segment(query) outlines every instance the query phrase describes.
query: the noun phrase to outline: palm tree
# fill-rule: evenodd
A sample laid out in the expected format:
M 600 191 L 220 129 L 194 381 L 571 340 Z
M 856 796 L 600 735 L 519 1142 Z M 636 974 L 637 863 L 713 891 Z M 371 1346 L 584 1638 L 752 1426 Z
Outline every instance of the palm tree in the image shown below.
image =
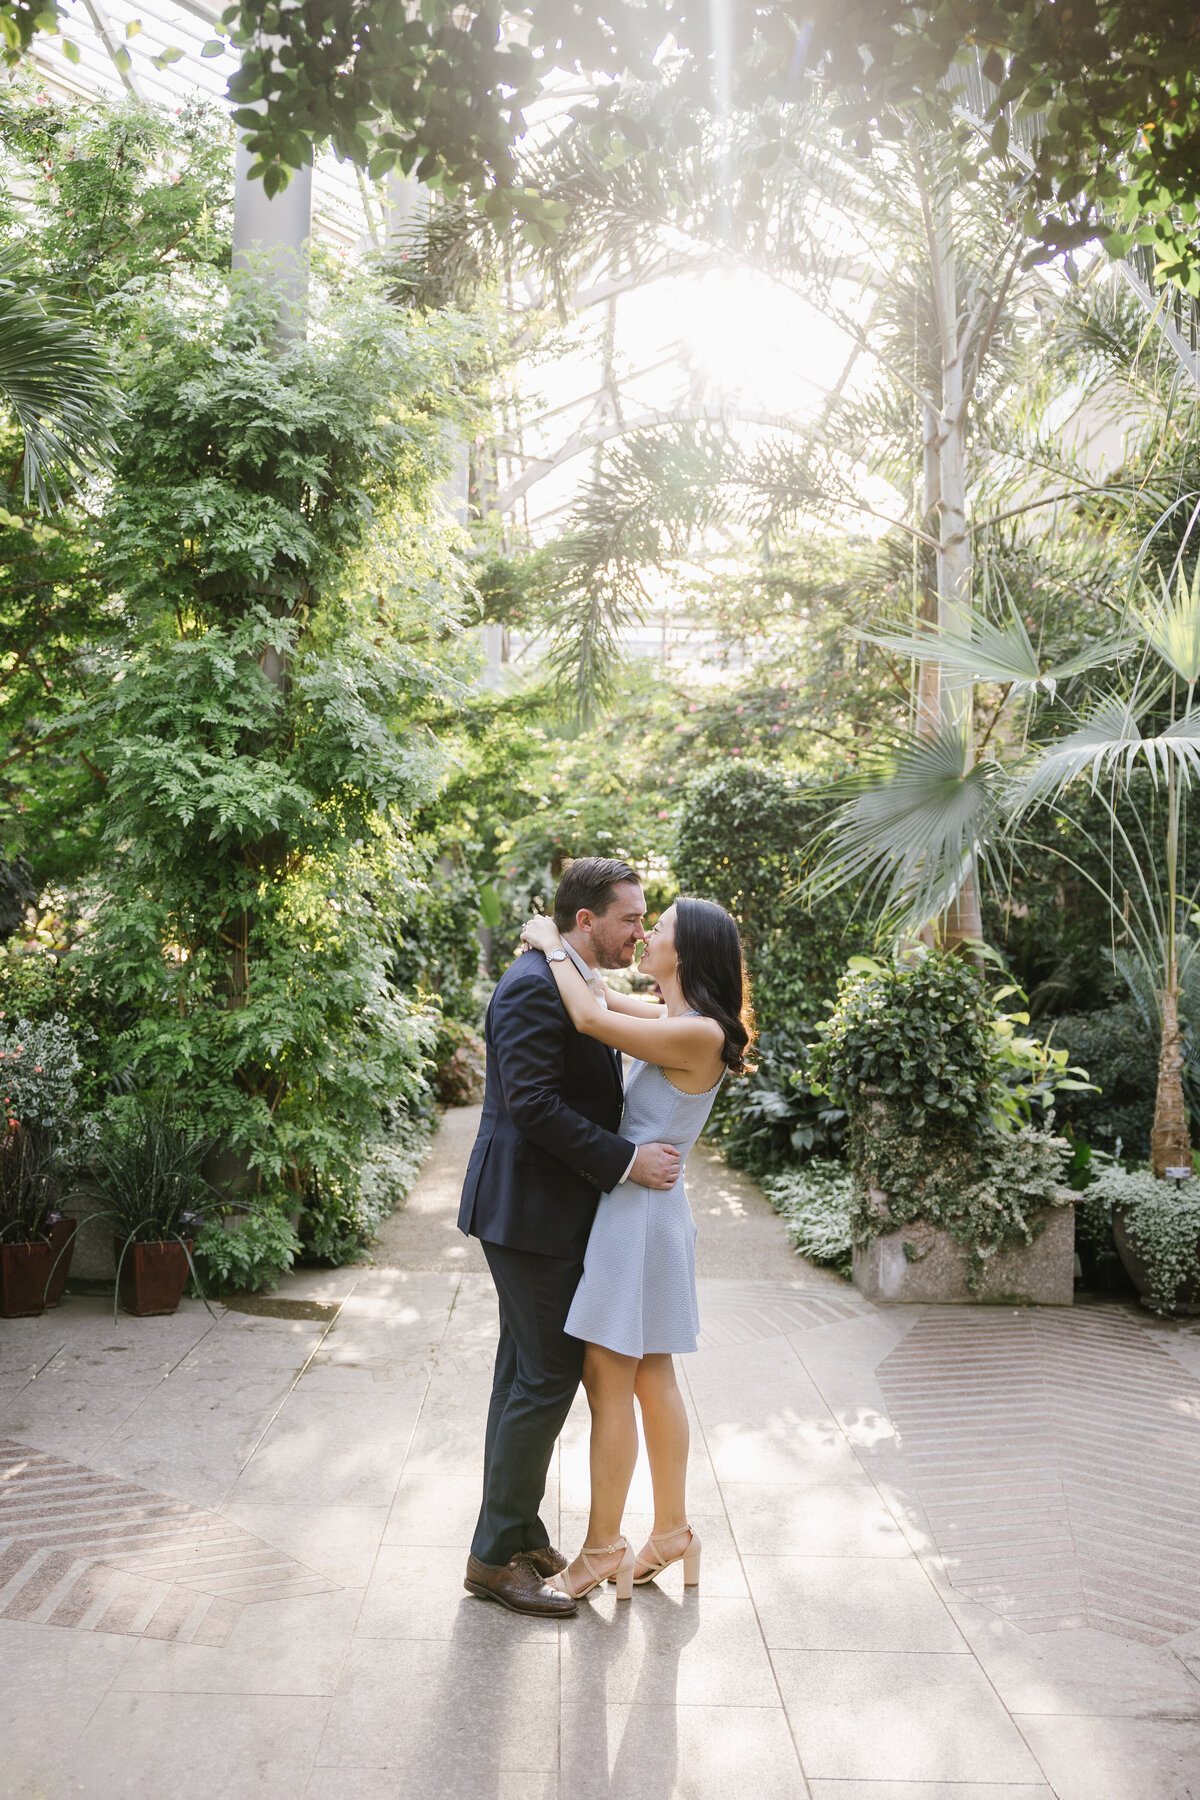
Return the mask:
M 1188 582 L 1180 558 L 1156 595 L 1138 576 L 1110 639 L 1056 666 L 1043 666 L 1016 612 L 1003 626 L 974 620 L 937 636 L 936 655 L 964 681 L 1004 684 L 1013 696 L 1033 703 L 1089 671 L 1107 669 L 1107 678 L 1049 741 L 971 762 L 962 731 L 944 731 L 927 742 L 915 737 L 857 777 L 858 788 L 827 826 L 826 853 L 810 884 L 814 895 L 856 881 L 899 936 L 912 935 L 940 911 L 960 885 L 1019 847 L 1035 816 L 1044 809 L 1063 818 L 1067 791 L 1085 782 L 1103 806 L 1109 835 L 1088 838 L 1109 876 L 1102 885 L 1074 862 L 1070 866 L 1108 902 L 1134 990 L 1152 992 L 1159 1013 L 1161 1039 L 1151 1151 L 1155 1173 L 1192 1165 L 1183 1078 L 1183 1035 L 1180 1017 L 1181 970 L 1200 949 L 1195 938 L 1180 934 L 1180 914 L 1194 917 L 1200 892 L 1181 893 L 1185 801 L 1193 776 L 1200 775 L 1200 711 L 1194 703 L 1200 672 L 1200 561 Z M 1138 774 L 1147 775 L 1163 799 L 1161 822 L 1137 806 L 1130 789 Z M 922 634 L 894 630 L 873 640 L 910 653 L 922 644 Z M 1070 861 L 1054 844 L 1039 846 Z
M 35 501 L 44 512 L 61 503 L 67 490 L 88 470 L 104 466 L 114 447 L 110 424 L 117 411 L 117 398 L 107 354 L 78 312 L 37 293 L 11 259 L 0 267 L 0 403 L 15 421 L 22 438 L 20 468 L 24 503 Z

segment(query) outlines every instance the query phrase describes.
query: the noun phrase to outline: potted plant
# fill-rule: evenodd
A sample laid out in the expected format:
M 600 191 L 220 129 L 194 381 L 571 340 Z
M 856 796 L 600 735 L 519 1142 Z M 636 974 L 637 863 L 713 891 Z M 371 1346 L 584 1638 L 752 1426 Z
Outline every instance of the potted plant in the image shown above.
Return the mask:
M 93 1179 L 103 1201 L 103 1213 L 114 1225 L 114 1253 L 117 1269 L 117 1299 L 124 1310 L 138 1317 L 173 1313 L 180 1303 L 189 1273 L 196 1274 L 191 1255 L 195 1233 L 207 1213 L 220 1203 L 217 1195 L 204 1176 L 202 1167 L 212 1143 L 167 1103 L 153 1096 L 139 1096 L 106 1121 L 92 1160 Z
M 64 1236 L 60 1228 L 66 1223 L 55 1209 L 57 1178 L 53 1143 L 46 1134 L 24 1129 L 11 1115 L 0 1141 L 0 1316 L 11 1318 L 36 1315 L 61 1295 L 72 1244 L 71 1234 Z M 61 1282 L 54 1286 L 61 1269 Z
M 73 1257 L 78 1221 L 56 1211 L 55 1201 L 63 1171 L 80 1161 L 94 1135 L 94 1123 L 81 1113 L 77 1083 L 83 1065 L 72 1029 L 62 1013 L 37 1022 L 0 1013 L 0 1129 L 4 1134 L 0 1149 L 3 1220 L 0 1236 L 10 1253 L 6 1257 L 8 1298 L 21 1306 L 22 1314 L 59 1304 Z M 36 1306 L 29 1304 L 41 1269 Z
M 848 1153 L 853 1180 L 852 1224 L 854 1281 L 872 1300 L 958 1302 L 982 1299 L 1071 1304 L 1074 1261 L 1072 1192 L 1063 1181 L 1070 1146 L 1034 1124 L 1059 1085 L 1077 1085 L 1062 1053 L 1017 1034 L 1026 1014 L 1001 1015 L 997 1003 L 1015 990 L 989 995 L 981 975 L 962 957 L 919 953 L 894 965 L 855 957 L 840 988 L 836 1009 L 811 1054 L 811 1080 L 849 1113 Z
M 1114 1165 L 1101 1171 L 1087 1191 L 1088 1202 L 1107 1205 L 1119 1256 L 1145 1307 L 1162 1315 L 1200 1316 L 1200 1181 L 1190 1178 L 1177 1181 L 1159 1179 L 1150 1168 L 1130 1170 Z

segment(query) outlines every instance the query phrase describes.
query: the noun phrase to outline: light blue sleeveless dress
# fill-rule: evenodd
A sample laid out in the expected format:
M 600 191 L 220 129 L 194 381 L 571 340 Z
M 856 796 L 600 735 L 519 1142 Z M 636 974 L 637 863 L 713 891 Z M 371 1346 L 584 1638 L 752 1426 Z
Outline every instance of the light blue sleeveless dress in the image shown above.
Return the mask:
M 689 1095 L 674 1087 L 658 1065 L 634 1061 L 626 1085 L 620 1135 L 634 1143 L 662 1142 L 674 1145 L 682 1156 L 680 1176 L 671 1190 L 652 1190 L 628 1180 L 601 1198 L 585 1252 L 584 1270 L 565 1324 L 567 1334 L 635 1358 L 658 1353 L 680 1354 L 696 1351 L 699 1325 L 694 1254 L 696 1231 L 683 1183 L 683 1166 L 708 1117 L 721 1083 L 701 1094 Z

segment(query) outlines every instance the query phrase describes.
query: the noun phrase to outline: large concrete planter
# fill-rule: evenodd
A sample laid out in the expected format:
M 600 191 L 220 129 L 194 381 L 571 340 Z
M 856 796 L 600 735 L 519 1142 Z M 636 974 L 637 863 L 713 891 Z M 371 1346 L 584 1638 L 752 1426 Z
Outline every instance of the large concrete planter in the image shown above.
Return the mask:
M 967 1285 L 967 1252 L 945 1230 L 916 1222 L 853 1249 L 853 1282 L 865 1298 L 877 1303 L 1068 1305 L 1073 1304 L 1074 1262 L 1074 1206 L 1043 1208 L 1030 1222 L 1045 1223 L 1031 1245 L 1002 1250 L 989 1260 L 984 1285 L 976 1291 Z

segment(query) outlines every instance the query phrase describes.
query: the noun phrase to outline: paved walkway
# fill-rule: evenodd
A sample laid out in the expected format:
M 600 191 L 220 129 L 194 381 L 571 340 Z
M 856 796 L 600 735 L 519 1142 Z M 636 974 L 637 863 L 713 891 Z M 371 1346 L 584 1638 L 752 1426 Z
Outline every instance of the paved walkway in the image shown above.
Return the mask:
M 0 1795 L 27 1800 L 427 1800 L 1086 1800 L 1200 1800 L 1200 1331 L 1110 1305 L 1041 1310 L 870 1307 L 839 1282 L 796 1261 L 755 1186 L 704 1157 L 690 1181 L 701 1227 L 703 1350 L 683 1364 L 694 1431 L 693 1516 L 704 1541 L 703 1588 L 683 1594 L 677 1569 L 623 1606 L 608 1591 L 562 1627 L 518 1619 L 466 1597 L 460 1581 L 474 1509 L 496 1313 L 486 1274 L 451 1222 L 474 1115 L 450 1114 L 408 1207 L 387 1226 L 374 1267 L 298 1275 L 257 1312 L 185 1306 L 172 1319 L 112 1322 L 103 1302 L 73 1297 L 41 1319 L 0 1324 Z M 547 1501 L 562 1544 L 578 1544 L 586 1496 L 586 1415 L 578 1405 L 563 1436 Z M 645 1527 L 649 1493 L 639 1468 L 629 1527 Z

